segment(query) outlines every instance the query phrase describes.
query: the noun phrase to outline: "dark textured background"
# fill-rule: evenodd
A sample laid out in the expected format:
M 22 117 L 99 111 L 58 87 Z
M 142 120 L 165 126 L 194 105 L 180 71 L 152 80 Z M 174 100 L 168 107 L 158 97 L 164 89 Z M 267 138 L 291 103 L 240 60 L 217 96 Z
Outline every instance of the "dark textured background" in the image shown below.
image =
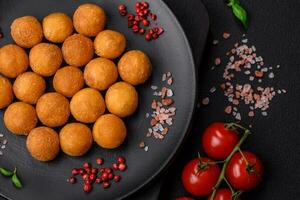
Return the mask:
M 299 83 L 300 73 L 300 49 L 299 51 L 300 38 L 299 34 L 300 28 L 300 1 L 296 0 L 287 0 L 289 1 L 275 0 L 251 1 L 241 0 L 241 4 L 247 9 L 250 16 L 250 21 L 249 28 L 246 32 L 249 42 L 255 45 L 259 54 L 263 56 L 267 65 L 275 66 L 277 64 L 281 65 L 281 69 L 275 72 L 275 79 L 271 82 L 263 82 L 266 84 L 271 84 L 278 88 L 286 88 L 288 93 L 284 96 L 276 96 L 271 103 L 271 108 L 268 113 L 268 117 L 257 116 L 253 121 L 246 119 L 242 121 L 245 124 L 252 124 L 254 134 L 248 139 L 244 148 L 252 151 L 258 154 L 263 161 L 266 171 L 264 181 L 257 189 L 242 196 L 242 199 L 269 200 L 290 200 L 299 199 L 300 193 L 299 185 L 300 183 L 300 135 L 299 131 L 300 125 L 299 121 L 300 117 L 300 87 Z M 199 96 L 203 97 L 207 95 L 209 89 L 214 85 L 221 81 L 220 75 L 209 70 L 212 65 L 213 58 L 217 56 L 224 57 L 224 53 L 234 44 L 236 40 L 240 39 L 244 31 L 236 22 L 226 6 L 225 1 L 219 0 L 202 0 L 207 8 L 210 20 L 210 31 L 203 62 L 199 67 Z M 170 168 L 169 172 L 161 191 L 161 199 L 173 199 L 176 197 L 188 194 L 183 190 L 180 180 L 181 171 L 186 161 L 196 156 L 196 152 L 200 149 L 200 136 L 206 126 L 215 121 L 229 121 L 233 119 L 225 115 L 223 111 L 225 105 L 225 99 L 222 94 L 216 93 L 209 106 L 205 108 L 200 108 L 195 115 L 196 122 L 189 138 L 185 145 L 180 155 Z M 213 39 L 220 39 L 224 30 L 229 32 L 233 35 L 228 41 L 220 43 L 217 47 L 212 47 L 211 43 Z M 197 12 L 195 8 L 189 15 L 194 12 Z
M 275 80 L 263 82 L 278 88 L 287 88 L 287 94 L 283 96 L 276 96 L 271 103 L 271 108 L 268 112 L 268 117 L 256 116 L 254 120 L 244 119 L 241 123 L 254 125 L 252 130 L 254 134 L 249 138 L 243 147 L 252 151 L 259 155 L 263 161 L 266 170 L 263 183 L 256 189 L 243 195 L 241 199 L 254 200 L 292 200 L 299 199 L 300 193 L 299 185 L 300 181 L 300 135 L 299 131 L 300 125 L 299 121 L 300 117 L 300 87 L 299 83 L 300 73 L 300 52 L 299 48 L 300 40 L 300 1 L 296 0 L 283 1 L 277 0 L 251 1 L 241 0 L 241 4 L 248 10 L 250 20 L 249 29 L 245 32 L 235 20 L 226 5 L 226 1 L 220 0 L 202 0 L 209 13 L 210 23 L 210 31 L 202 62 L 199 67 L 199 98 L 206 96 L 210 88 L 221 81 L 220 73 L 209 71 L 215 57 L 224 57 L 225 52 L 246 32 L 250 44 L 256 45 L 259 54 L 263 56 L 266 64 L 272 66 L 281 65 L 281 69 L 275 72 Z M 181 172 L 185 163 L 196 156 L 197 151 L 203 152 L 200 145 L 200 139 L 202 131 L 213 121 L 231 121 L 232 117 L 224 115 L 225 99 L 221 93 L 215 93 L 208 107 L 198 109 L 195 116 L 195 121 L 193 129 L 181 152 L 164 177 L 159 199 L 166 200 L 181 196 L 189 196 L 182 187 L 180 179 Z M 197 15 L 197 7 L 187 13 L 183 14 L 180 8 L 176 6 L 176 1 L 166 1 L 176 14 L 190 39 L 193 44 L 193 34 L 202 24 L 190 25 L 190 19 L 193 15 Z M 221 39 L 223 31 L 229 31 L 232 35 L 230 39 L 221 43 L 216 47 L 211 45 L 213 39 Z M 157 191 L 160 186 L 158 182 L 156 187 Z

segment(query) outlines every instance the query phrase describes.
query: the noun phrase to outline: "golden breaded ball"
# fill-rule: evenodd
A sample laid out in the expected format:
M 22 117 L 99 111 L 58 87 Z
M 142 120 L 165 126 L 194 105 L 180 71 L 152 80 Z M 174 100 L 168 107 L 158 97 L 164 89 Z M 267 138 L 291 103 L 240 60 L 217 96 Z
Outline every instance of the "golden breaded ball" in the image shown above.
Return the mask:
M 35 17 L 31 16 L 23 16 L 25 17 L 16 18 L 13 22 L 11 26 L 11 35 L 14 41 L 20 46 L 24 48 L 30 48 L 41 42 L 43 38 L 43 33 L 42 26 L 38 20 Z
M 108 89 L 111 85 L 117 81 L 118 75 L 118 71 L 116 66 L 112 61 L 105 58 L 96 58 L 89 62 L 86 66 L 84 72 L 84 78 L 87 85 L 93 88 L 97 89 L 101 91 Z
M 122 79 L 123 80 L 133 85 L 138 85 L 143 83 L 146 82 L 151 75 L 152 71 L 152 66 L 149 58 L 146 54 L 141 51 L 137 50 L 131 50 L 133 51 L 129 51 L 122 56 L 118 64 L 118 70 L 120 75 Z
M 71 36 L 70 36 L 65 40 L 63 44 L 62 49 L 63 56 L 65 60 L 69 65 L 78 67 L 86 65 L 93 57 L 94 55 L 94 49 L 92 40 L 80 34 L 75 34 Z
M 64 13 L 58 12 L 50 14 L 43 19 L 43 28 L 44 34 L 46 39 L 54 43 L 62 43 L 68 37 L 73 34 L 73 23 L 71 18 Z
M 67 97 L 71 97 L 80 90 L 84 87 L 84 79 L 82 71 L 76 67 L 71 66 L 67 66 L 58 70 L 55 75 L 53 79 L 53 86 L 56 91 L 61 94 Z
M 61 148 L 63 152 L 70 156 L 81 156 L 85 154 L 91 147 L 93 142 L 92 132 L 91 132 L 90 128 L 83 124 L 79 123 L 72 123 L 65 125 L 61 130 L 59 134 Z
M 28 134 L 32 129 L 36 127 L 38 121 L 36 113 L 34 107 L 29 104 L 21 102 L 17 102 L 12 104 L 6 109 L 6 110 L 4 114 L 4 122 L 6 127 L 13 133 L 17 135 L 28 135 Z
M 46 89 L 46 83 L 44 79 L 39 75 L 33 72 L 26 72 L 18 76 L 13 85 L 13 90 L 16 97 L 20 100 L 26 103 L 32 104 L 36 104 L 37 100 L 43 95 Z
M 55 130 L 52 129 L 47 127 L 40 127 L 33 129 L 28 136 L 26 141 L 26 145 L 29 152 L 33 158 L 40 161 L 44 161 L 44 162 L 53 160 L 58 154 L 60 150 L 59 141 L 59 137 Z
M 72 98 L 70 104 L 71 113 L 76 120 L 85 123 L 92 123 L 96 121 L 105 111 L 105 103 L 101 93 L 94 89 L 90 88 L 85 88 L 76 93 Z
M 93 4 L 87 3 L 89 4 L 84 4 L 79 6 L 75 12 L 73 16 L 73 20 L 74 26 L 77 32 L 86 36 L 91 37 L 95 36 L 101 31 L 104 29 L 106 22 L 106 16 L 105 12 L 100 6 Z
M 28 56 L 25 51 L 25 50 L 18 46 L 13 44 L 9 44 L 4 46 L 0 49 L 0 73 L 9 78 L 14 78 L 16 77 L 20 74 L 26 71 L 29 66 L 29 60 Z
M 7 78 L 0 76 L 0 109 L 2 109 L 8 106 L 12 103 L 13 99 L 13 90 L 12 86 L 10 82 Z
M 109 30 L 104 30 L 98 34 L 94 41 L 94 45 L 96 54 L 99 56 L 110 59 L 114 59 L 120 56 L 124 51 L 126 47 L 126 40 L 125 36 L 121 33 L 115 31 Z
M 55 92 L 50 92 L 52 93 L 47 93 L 40 97 L 36 105 L 36 109 L 37 115 L 40 121 L 45 125 L 49 127 L 56 127 L 64 125 L 67 121 L 70 115 L 70 109 L 69 102 L 64 96 L 60 94 Z
M 62 63 L 63 59 L 62 53 L 59 47 L 53 44 L 47 43 L 40 43 L 32 48 L 30 51 L 29 58 L 31 69 L 36 73 L 42 76 L 48 77 L 54 75 L 55 73 L 60 67 Z
M 116 115 L 120 117 L 126 117 L 134 113 L 138 106 L 138 94 L 135 88 L 131 85 L 125 82 L 118 82 L 111 86 L 107 91 L 105 96 L 105 100 L 107 108 L 111 113 Z
M 122 119 L 112 114 L 105 114 L 107 115 L 102 115 L 96 122 L 93 127 L 93 137 L 95 142 L 101 147 L 107 149 L 113 149 L 119 147 L 124 141 L 127 135 L 127 132 L 125 124 Z

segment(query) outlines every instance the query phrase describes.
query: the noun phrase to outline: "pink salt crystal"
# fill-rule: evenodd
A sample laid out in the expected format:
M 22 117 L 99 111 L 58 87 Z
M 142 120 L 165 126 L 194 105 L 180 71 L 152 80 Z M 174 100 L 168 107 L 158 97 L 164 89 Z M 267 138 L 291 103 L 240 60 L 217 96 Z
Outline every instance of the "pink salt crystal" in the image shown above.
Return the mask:
M 252 111 L 251 110 L 248 114 L 249 117 L 254 117 L 254 112 Z
M 151 106 L 152 109 L 156 109 L 157 108 L 157 104 L 156 100 L 153 100 Z
M 224 111 L 226 112 L 224 113 L 230 114 L 232 111 L 232 106 L 227 106 Z

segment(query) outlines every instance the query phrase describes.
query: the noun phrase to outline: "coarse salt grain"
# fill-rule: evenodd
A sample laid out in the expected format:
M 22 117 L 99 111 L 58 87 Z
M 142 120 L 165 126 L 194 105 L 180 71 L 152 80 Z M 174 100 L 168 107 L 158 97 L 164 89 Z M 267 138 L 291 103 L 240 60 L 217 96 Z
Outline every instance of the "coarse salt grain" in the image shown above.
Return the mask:
M 223 33 L 223 38 L 226 39 L 227 39 L 232 35 L 230 33 L 226 32 Z
M 235 117 L 237 120 L 241 120 L 241 114 L 239 113 L 237 113 Z
M 216 66 L 217 66 L 221 64 L 221 59 L 219 58 L 215 58 L 215 61 L 214 62 Z
M 144 141 L 141 141 L 139 145 L 140 149 L 141 147 L 142 149 L 146 146 Z
M 157 90 L 158 87 L 153 85 L 151 87 L 152 90 Z
M 210 90 L 210 93 L 214 93 L 216 91 L 216 87 L 212 87 Z
M 242 43 L 247 43 L 248 41 L 248 39 L 244 39 L 243 38 Z
M 264 111 L 265 112 L 262 112 L 263 117 L 264 116 L 267 116 L 268 114 L 268 113 Z
M 173 78 L 172 77 L 168 79 L 167 82 L 168 85 L 172 85 L 173 81 Z
M 148 152 L 149 148 L 148 146 L 145 146 L 144 149 L 145 152 Z
M 209 98 L 207 97 L 202 100 L 202 104 L 206 106 L 207 105 L 209 104 Z
M 172 97 L 174 94 L 172 90 L 171 89 L 167 89 L 167 97 Z
M 218 40 L 213 40 L 213 45 L 216 45 L 220 42 Z
M 167 77 L 167 75 L 165 74 L 163 74 L 162 79 L 163 82 L 166 81 Z
M 232 106 L 227 106 L 225 109 L 225 113 L 230 114 L 232 111 Z

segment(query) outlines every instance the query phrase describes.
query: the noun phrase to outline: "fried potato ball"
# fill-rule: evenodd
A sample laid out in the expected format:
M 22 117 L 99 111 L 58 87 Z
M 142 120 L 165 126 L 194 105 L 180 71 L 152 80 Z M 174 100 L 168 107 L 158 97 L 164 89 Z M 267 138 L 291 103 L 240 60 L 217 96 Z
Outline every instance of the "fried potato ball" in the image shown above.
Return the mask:
M 106 22 L 106 16 L 105 12 L 100 6 L 93 4 L 87 3 L 89 4 L 84 4 L 79 6 L 75 12 L 73 16 L 73 20 L 74 26 L 77 32 L 86 36 L 91 37 L 95 36 L 101 31 L 104 29 Z
M 58 70 L 55 75 L 53 79 L 53 86 L 56 91 L 61 94 L 67 97 L 71 97 L 80 90 L 84 87 L 84 79 L 82 71 L 76 67 L 71 66 L 67 66 Z
M 120 117 L 126 117 L 134 113 L 137 108 L 138 104 L 138 94 L 135 88 L 131 85 L 125 82 L 118 82 L 111 86 L 108 90 L 105 97 L 105 101 L 107 106 L 107 108 L 111 113 L 116 115 Z
M 43 29 L 45 37 L 48 40 L 55 43 L 62 43 L 68 37 L 73 33 L 73 23 L 71 18 L 65 14 L 60 12 L 50 14 L 43 19 Z
M 0 76 L 0 109 L 2 109 L 8 106 L 12 103 L 13 99 L 13 91 L 12 86 L 10 82 L 7 78 Z
M 96 54 L 99 56 L 110 59 L 114 59 L 120 56 L 124 51 L 126 47 L 126 41 L 125 36 L 121 33 L 115 31 L 109 30 L 105 30 L 101 32 L 100 32 L 95 39 L 94 44 Z
M 94 49 L 92 40 L 80 34 L 75 34 L 71 36 L 70 36 L 65 40 L 63 44 L 62 49 L 63 56 L 66 62 L 70 65 L 78 67 L 86 65 L 93 57 L 94 55 Z
M 116 148 L 122 144 L 126 138 L 127 132 L 125 124 L 120 118 L 112 114 L 105 114 L 107 115 L 102 115 L 96 122 L 93 127 L 93 137 L 95 142 L 101 147 L 107 149 L 112 149 Z
M 112 61 L 105 58 L 96 58 L 89 62 L 86 66 L 84 72 L 84 78 L 87 85 L 93 88 L 97 89 L 101 91 L 108 89 L 111 85 L 117 81 L 118 75 L 118 71 L 116 66 Z
M 22 102 L 18 102 L 11 104 L 6 110 L 4 114 L 4 123 L 8 130 L 17 135 L 28 135 L 28 134 L 32 129 L 36 127 L 38 121 L 36 113 L 34 107 L 29 104 Z
M 96 121 L 105 111 L 105 103 L 101 93 L 94 89 L 90 88 L 86 88 L 81 90 L 74 95 L 71 100 L 70 105 L 71 112 L 74 118 L 78 121 L 86 123 L 92 123 Z
M 55 92 L 50 92 L 52 93 L 47 93 L 40 97 L 36 105 L 36 109 L 37 115 L 41 122 L 45 125 L 49 127 L 56 127 L 64 125 L 67 121 L 70 115 L 70 109 L 69 102 L 64 96 L 60 94 Z
M 9 78 L 14 78 L 18 76 L 20 74 L 26 71 L 29 65 L 29 60 L 28 56 L 25 51 L 25 50 L 18 46 L 13 44 L 9 44 L 4 46 L 0 49 L 0 73 Z
M 59 137 L 55 130 L 52 129 L 47 127 L 40 127 L 33 129 L 28 136 L 26 141 L 26 145 L 29 152 L 33 158 L 40 161 L 44 161 L 44 162 L 53 160 L 58 154 L 60 150 L 59 141 Z
M 42 27 L 40 23 L 35 17 L 31 16 L 23 16 L 25 17 L 20 17 L 15 19 L 12 24 L 11 27 L 11 35 L 14 41 L 20 46 L 24 48 L 30 48 L 41 42 L 43 38 L 43 32 Z
M 81 156 L 85 154 L 91 147 L 93 142 L 92 132 L 91 132 L 90 128 L 83 124 L 79 123 L 72 123 L 65 125 L 61 130 L 59 135 L 61 148 L 63 152 L 70 156 Z
M 58 70 L 62 63 L 63 59 L 62 53 L 59 47 L 53 44 L 47 43 L 40 43 L 32 48 L 30 51 L 29 57 L 30 65 L 32 69 L 32 70 L 38 74 L 46 77 L 51 76 Z
M 143 83 L 146 82 L 151 75 L 152 71 L 152 66 L 149 58 L 146 54 L 141 51 L 137 50 L 131 50 L 133 51 L 129 51 L 122 56 L 118 64 L 118 67 L 119 73 L 122 79 L 123 80 L 133 85 L 138 85 Z
M 13 85 L 13 90 L 16 97 L 20 100 L 26 103 L 32 104 L 36 104 L 37 100 L 43 95 L 46 89 L 46 83 L 44 79 L 39 75 L 33 72 L 26 72 L 18 76 Z

